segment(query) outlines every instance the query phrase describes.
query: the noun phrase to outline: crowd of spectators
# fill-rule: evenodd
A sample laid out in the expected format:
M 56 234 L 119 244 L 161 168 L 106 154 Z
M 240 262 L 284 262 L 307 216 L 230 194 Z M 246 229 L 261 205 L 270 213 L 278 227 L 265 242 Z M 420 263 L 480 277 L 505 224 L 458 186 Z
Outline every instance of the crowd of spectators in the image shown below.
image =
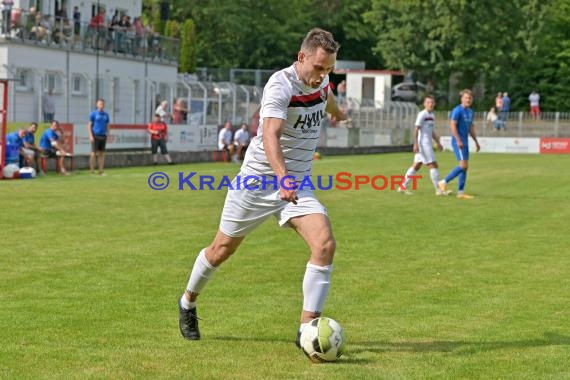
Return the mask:
M 99 50 L 121 54 L 129 54 L 135 56 L 164 57 L 166 39 L 155 32 L 152 23 L 145 25 L 142 17 L 134 17 L 116 10 L 110 18 L 104 8 L 100 8 L 98 13 L 88 20 L 83 17 L 77 6 L 73 10 L 71 19 L 63 8 L 54 15 L 44 15 L 32 6 L 27 11 L 20 8 L 7 7 L 3 4 L 2 13 L 1 33 L 12 38 L 27 40 L 46 45 L 59 45 L 84 50 Z

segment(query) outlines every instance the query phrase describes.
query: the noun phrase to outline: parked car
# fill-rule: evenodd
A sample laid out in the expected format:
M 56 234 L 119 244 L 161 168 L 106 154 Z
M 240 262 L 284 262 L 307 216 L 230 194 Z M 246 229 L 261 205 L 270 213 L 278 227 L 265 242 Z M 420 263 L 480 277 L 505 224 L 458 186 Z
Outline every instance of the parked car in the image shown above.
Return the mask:
M 392 91 L 391 98 L 394 101 L 402 101 L 420 103 L 423 101 L 424 96 L 428 94 L 427 87 L 426 85 L 420 82 L 402 82 L 392 87 Z M 436 103 L 439 107 L 448 105 L 448 99 L 447 94 L 436 90 L 431 94 L 435 96 Z

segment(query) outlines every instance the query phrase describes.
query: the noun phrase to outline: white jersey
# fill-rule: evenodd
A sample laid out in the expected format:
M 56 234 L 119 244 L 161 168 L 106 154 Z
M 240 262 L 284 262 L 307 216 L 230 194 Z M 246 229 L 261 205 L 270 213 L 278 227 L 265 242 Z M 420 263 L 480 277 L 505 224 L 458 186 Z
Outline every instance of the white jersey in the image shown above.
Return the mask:
M 234 144 L 238 145 L 240 144 L 244 145 L 248 143 L 249 139 L 249 134 L 246 130 L 242 129 L 238 129 L 235 133 L 234 140 Z
M 435 155 L 432 143 L 432 135 L 435 124 L 435 117 L 433 113 L 424 109 L 424 110 L 418 113 L 415 126 L 419 127 L 418 139 L 419 153 L 415 154 L 414 162 L 421 162 L 425 164 L 436 162 Z
M 218 138 L 218 149 L 224 149 L 225 145 L 230 145 L 232 141 L 232 131 L 225 128 L 223 128 L 219 131 Z
M 326 117 L 325 111 L 328 94 L 330 90 L 328 75 L 324 80 L 320 87 L 316 89 L 306 85 L 298 78 L 294 65 L 273 74 L 265 86 L 261 102 L 260 117 L 260 124 L 257 136 L 253 138 L 247 151 L 241 171 L 245 174 L 259 176 L 275 177 L 275 174 L 268 161 L 264 150 L 263 141 L 264 118 L 271 117 L 285 120 L 285 125 L 280 139 L 280 143 L 288 174 L 296 177 L 297 182 L 302 181 L 303 176 L 311 176 L 313 156 L 319 138 L 322 120 Z
M 419 127 L 418 140 L 418 146 L 432 146 L 432 135 L 435 124 L 435 118 L 433 113 L 425 110 L 425 109 L 418 113 L 416 121 L 415 126 Z

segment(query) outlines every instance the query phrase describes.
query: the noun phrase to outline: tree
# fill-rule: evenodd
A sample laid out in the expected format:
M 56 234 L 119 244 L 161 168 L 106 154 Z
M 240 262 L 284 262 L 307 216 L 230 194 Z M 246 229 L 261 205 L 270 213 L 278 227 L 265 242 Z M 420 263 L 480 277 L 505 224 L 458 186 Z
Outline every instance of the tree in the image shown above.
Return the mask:
M 184 73 L 195 72 L 196 68 L 196 52 L 195 48 L 196 44 L 196 37 L 195 28 L 193 20 L 189 19 L 184 22 L 181 42 L 180 54 L 179 71 Z

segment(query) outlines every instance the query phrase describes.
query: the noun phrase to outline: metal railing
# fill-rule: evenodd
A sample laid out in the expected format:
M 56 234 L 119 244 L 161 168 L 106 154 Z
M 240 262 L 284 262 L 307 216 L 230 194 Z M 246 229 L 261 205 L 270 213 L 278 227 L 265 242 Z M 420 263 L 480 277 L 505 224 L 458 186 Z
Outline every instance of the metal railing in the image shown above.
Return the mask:
M 474 117 L 476 132 L 478 136 L 487 137 L 496 137 L 500 136 L 507 137 L 570 137 L 570 112 L 544 112 L 540 114 L 540 117 L 536 117 L 527 112 L 511 112 L 504 116 L 504 120 L 499 119 L 495 122 L 487 120 L 488 112 L 475 112 Z M 436 132 L 441 135 L 449 135 L 449 122 L 450 112 L 446 111 L 438 111 L 436 114 Z
M 156 60 L 178 65 L 180 45 L 179 40 L 162 36 L 148 29 L 135 28 L 135 26 L 125 27 L 102 25 L 95 25 L 90 22 L 79 22 L 65 18 L 51 16 L 38 13 L 23 12 L 19 10 L 12 10 L 12 16 L 9 30 L 5 25 L 2 30 L 2 35 L 6 40 L 60 49 L 80 51 L 90 53 L 103 52 L 107 54 L 146 60 Z M 4 26 L 4 20 L 1 20 Z
M 199 81 L 195 78 L 181 73 L 178 77 L 176 93 L 177 98 L 185 99 L 189 110 L 188 123 L 209 124 L 213 124 L 222 125 L 225 121 L 229 121 L 236 125 L 242 123 L 246 123 L 250 125 L 255 113 L 259 110 L 262 92 L 262 87 L 241 85 L 230 82 L 221 82 Z

